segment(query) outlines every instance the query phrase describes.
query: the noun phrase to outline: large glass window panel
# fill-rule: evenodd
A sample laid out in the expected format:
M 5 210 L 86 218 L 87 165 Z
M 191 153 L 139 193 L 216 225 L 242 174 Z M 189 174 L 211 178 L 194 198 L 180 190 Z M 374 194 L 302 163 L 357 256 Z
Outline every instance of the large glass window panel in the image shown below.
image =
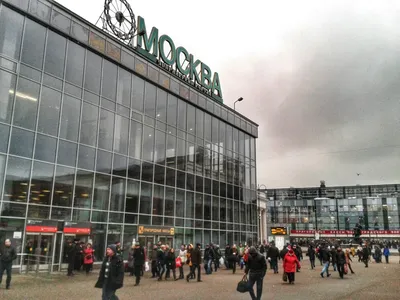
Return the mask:
M 185 217 L 188 218 L 194 218 L 194 206 L 195 208 L 194 199 L 194 193 L 192 192 L 186 192 L 186 203 L 185 201 L 186 210 L 185 208 L 186 212 Z
M 76 163 L 77 151 L 77 144 L 66 141 L 60 140 L 59 145 L 58 151 L 57 162 L 59 164 L 75 167 Z
M 116 115 L 115 128 L 115 133 L 114 135 L 115 139 L 114 150 L 115 151 L 119 153 L 127 155 L 128 154 L 129 132 L 129 119 L 123 117 L 118 115 Z
M 131 121 L 129 148 L 129 156 L 130 156 L 137 159 L 141 159 L 142 136 L 142 124 L 139 123 L 135 121 Z
M 118 87 L 117 103 L 125 106 L 130 107 L 131 99 L 131 86 L 132 78 L 131 73 L 121 68 L 119 68 Z
M 2 6 L 0 13 L 0 53 L 11 58 L 18 59 L 20 51 L 21 45 L 21 41 L 24 17 L 20 14 L 4 6 Z
M 29 19 L 26 19 L 25 33 L 24 36 L 22 53 L 21 57 L 21 61 L 27 64 L 35 67 L 41 69 L 43 64 L 43 58 L 45 42 L 46 29 L 42 26 L 35 22 Z
M 33 153 L 33 149 L 34 133 L 32 132 L 21 129 L 14 127 L 12 130 L 11 140 L 10 147 L 10 154 L 12 154 L 29 158 L 31 158 Z
M 51 213 L 51 219 L 61 221 L 69 221 L 71 218 L 71 209 L 69 208 L 65 208 L 53 207 Z
M 6 153 L 8 150 L 9 135 L 10 131 L 10 126 L 6 125 L 0 124 L 0 152 Z M 1 182 L 0 184 L 1 186 Z
M 107 173 L 111 173 L 112 155 L 112 153 L 100 150 L 97 151 L 97 156 L 96 169 L 98 172 Z
M 97 94 L 99 94 L 100 88 L 101 75 L 102 63 L 102 58 L 99 56 L 89 51 L 87 53 L 86 69 L 85 74 L 85 89 L 95 92 Z
M 77 208 L 91 208 L 92 200 L 93 181 L 94 177 L 94 173 L 78 170 L 76 176 L 75 196 L 74 203 L 74 207 Z
M 79 86 L 82 86 L 83 75 L 84 61 L 85 52 L 84 48 L 70 41 L 68 44 L 67 58 L 66 69 L 66 80 Z M 89 65 L 89 60 L 86 64 Z
M 38 84 L 20 77 L 18 84 L 16 95 L 15 93 L 16 99 L 14 115 L 14 124 L 28 129 L 35 129 L 37 110 L 39 91 L 40 88 Z M 10 90 L 9 93 L 14 93 L 14 91 Z
M 153 118 L 155 118 L 156 106 L 156 97 L 157 89 L 153 84 L 146 82 L 145 85 L 145 98 L 144 102 L 145 110 L 145 114 Z
M 145 125 L 144 124 L 143 135 L 143 160 L 152 161 L 154 160 L 154 129 Z
M 239 131 L 235 128 L 233 128 L 233 148 L 234 152 L 238 153 L 239 151 Z
M 233 138 L 233 130 L 232 126 L 227 124 L 226 127 L 226 132 L 225 136 L 226 140 L 225 147 L 227 150 L 232 150 Z
M 131 108 L 138 111 L 143 112 L 144 104 L 144 80 L 134 75 L 132 75 L 132 83 L 131 104 Z
M 178 137 L 177 142 L 177 150 L 176 154 L 177 160 L 177 169 L 181 170 L 185 170 L 186 168 L 186 145 L 185 140 L 179 139 Z
M 12 114 L 13 104 L 15 93 L 16 76 L 2 70 L 0 70 L 0 122 L 10 123 Z M 0 17 L 0 24 L 2 20 Z M 0 27 L 0 32 L 2 29 Z
M 106 150 L 110 150 L 111 151 L 113 147 L 113 142 L 114 124 L 115 114 L 104 109 L 101 109 L 100 117 L 99 138 L 98 147 Z
M 46 136 L 45 135 L 37 134 L 36 141 L 35 155 L 35 159 L 49 162 L 54 163 L 56 154 L 57 139 Z
M 240 131 L 239 132 L 239 154 L 241 155 L 245 155 L 245 136 L 244 132 Z
M 26 202 L 27 200 L 27 194 L 29 187 L 29 182 L 31 167 L 31 162 L 32 161 L 13 157 L 9 157 L 8 162 L 5 182 L 3 199 L 11 201 Z
M 212 200 L 212 220 L 215 221 L 220 221 L 220 217 L 219 215 L 220 211 L 219 206 L 219 198 L 217 197 L 213 197 Z
M 152 214 L 157 215 L 163 215 L 164 213 L 164 186 L 156 185 L 154 185 L 153 202 L 153 209 Z
M 160 184 L 165 184 L 165 166 L 155 165 L 154 172 L 154 182 Z
M 135 179 L 140 180 L 141 174 L 141 161 L 139 160 L 133 159 L 129 159 L 128 166 L 128 177 L 132 179 Z
M 125 156 L 114 154 L 113 167 L 113 174 L 118 176 L 125 177 L 126 177 L 127 167 L 127 157 Z
M 174 216 L 174 212 L 175 196 L 175 189 L 166 187 L 168 188 L 165 189 L 165 211 L 164 215 L 167 216 Z
M 177 189 L 176 191 L 175 212 L 175 216 L 179 218 L 183 218 L 184 214 L 185 204 L 185 191 L 183 190 Z
M 204 219 L 207 220 L 211 220 L 211 196 L 204 195 Z
M 156 130 L 155 148 L 154 155 L 154 161 L 159 164 L 165 164 L 165 155 L 166 151 L 165 146 L 166 148 L 166 143 L 165 138 L 166 140 L 166 135 L 165 133 L 158 130 Z
M 153 182 L 154 166 L 154 164 L 153 163 L 143 162 L 142 165 L 142 171 L 141 178 L 143 181 L 152 182 Z
M 138 181 L 128 180 L 127 185 L 126 202 L 126 206 L 125 211 L 131 213 L 138 213 L 139 197 L 139 191 L 140 185 Z
M 50 30 L 48 32 L 47 43 L 45 63 L 45 72 L 49 73 L 58 77 L 63 78 L 64 70 L 65 53 L 66 43 L 66 39 L 61 36 Z
M 193 143 L 187 142 L 187 147 L 186 152 L 187 156 L 186 163 L 186 169 L 188 172 L 192 172 L 194 171 L 195 153 L 195 146 Z
M 187 108 L 187 132 L 194 135 L 196 134 L 196 110 L 194 106 L 190 105 L 188 105 Z
M 62 111 L 60 137 L 72 141 L 77 141 L 78 139 L 79 120 L 80 116 L 81 104 L 81 100 L 72 97 L 67 95 L 64 95 Z
M 157 96 L 157 109 L 156 116 L 157 120 L 159 120 L 165 122 L 167 121 L 167 93 L 164 91 L 158 88 L 157 91 L 158 95 Z
M 78 162 L 78 168 L 86 169 L 90 170 L 94 170 L 95 162 L 95 148 L 88 147 L 83 145 L 79 145 Z
M 251 159 L 254 160 L 256 160 L 256 139 L 252 137 L 251 136 L 250 141 L 251 155 Z
M 31 182 L 30 203 L 50 205 L 51 203 L 51 198 L 53 187 L 54 165 L 35 161 L 33 166 L 33 170 Z
M 111 177 L 107 175 L 97 174 L 96 173 L 95 178 L 94 194 L 93 201 L 93 209 L 106 210 L 108 210 L 109 203 L 110 187 L 110 183 Z
M 44 133 L 55 136 L 59 135 L 58 134 L 59 117 L 61 104 L 61 93 L 52 89 L 43 86 L 41 94 L 40 107 L 38 126 L 38 131 Z
M 72 221 L 75 222 L 88 222 L 90 219 L 90 210 L 76 209 L 73 210 Z
M 177 123 L 179 129 L 186 131 L 186 122 L 187 104 L 183 101 L 179 99 L 178 100 L 178 125 Z
M 62 206 L 71 207 L 72 205 L 73 190 L 74 178 L 74 169 L 60 166 L 57 166 L 56 171 L 55 181 L 53 195 L 53 205 L 58 206 Z
M 214 145 L 218 145 L 219 141 L 219 120 L 214 117 L 212 119 L 212 142 Z
M 149 183 L 142 182 L 141 185 L 140 207 L 140 213 L 147 214 L 151 214 L 151 209 L 152 189 L 152 185 Z
M 83 106 L 81 126 L 80 133 L 80 142 L 88 145 L 95 146 L 96 146 L 97 139 L 97 135 L 95 133 L 97 132 L 98 120 L 98 112 L 99 108 L 96 106 L 83 102 Z
M 176 186 L 176 169 L 166 168 L 166 185 L 174 187 Z
M 176 137 L 173 135 L 169 133 L 167 134 L 166 153 L 166 163 L 168 167 L 176 168 Z
M 169 94 L 168 95 L 168 102 L 167 117 L 167 121 L 168 125 L 173 126 L 175 127 L 177 124 L 177 106 L 178 100 L 176 97 Z
M 102 91 L 102 95 L 110 99 L 114 100 L 116 99 L 117 77 L 118 69 L 116 65 L 112 63 L 107 60 L 103 60 L 103 78 Z
M 229 222 L 233 222 L 233 209 L 232 200 L 228 199 L 226 201 L 226 221 Z M 222 204 L 222 200 L 221 203 L 221 210 L 223 205 Z M 222 221 L 222 218 L 221 219 Z
M 211 141 L 212 135 L 212 118 L 210 114 L 205 113 L 204 131 L 204 139 L 208 141 Z
M 201 194 L 196 193 L 195 216 L 196 219 L 203 219 L 203 195 Z
M 124 211 L 125 197 L 125 179 L 119 178 L 115 178 L 115 177 L 112 179 L 111 196 L 110 211 Z
M 30 204 L 28 207 L 28 212 L 27 216 L 28 218 L 41 219 L 48 219 L 50 214 L 50 206 L 35 205 L 36 203 L 34 204 Z
M 26 213 L 26 204 L 19 204 L 15 203 L 3 202 L 2 209 L 0 212 L 0 213 L 3 216 L 16 217 L 25 217 Z
M 204 137 L 204 112 L 199 109 L 196 109 L 196 131 L 197 137 L 202 138 Z

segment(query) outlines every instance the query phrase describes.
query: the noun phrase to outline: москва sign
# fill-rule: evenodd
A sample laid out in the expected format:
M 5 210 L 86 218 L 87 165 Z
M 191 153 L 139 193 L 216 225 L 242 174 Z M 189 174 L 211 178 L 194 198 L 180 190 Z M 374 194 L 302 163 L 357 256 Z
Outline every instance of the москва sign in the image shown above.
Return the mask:
M 182 46 L 176 47 L 172 39 L 167 35 L 163 35 L 159 37 L 158 29 L 153 27 L 149 36 L 148 36 L 144 19 L 138 15 L 138 28 L 137 45 L 136 50 L 150 60 L 156 63 L 164 69 L 172 73 L 176 76 L 185 81 L 201 92 L 206 94 L 216 100 L 222 102 L 222 92 L 218 72 L 212 73 L 210 68 L 204 63 L 199 60 L 195 60 L 192 54 L 191 54 Z M 166 49 L 166 44 L 168 44 L 168 52 Z M 184 66 L 187 61 L 186 68 Z

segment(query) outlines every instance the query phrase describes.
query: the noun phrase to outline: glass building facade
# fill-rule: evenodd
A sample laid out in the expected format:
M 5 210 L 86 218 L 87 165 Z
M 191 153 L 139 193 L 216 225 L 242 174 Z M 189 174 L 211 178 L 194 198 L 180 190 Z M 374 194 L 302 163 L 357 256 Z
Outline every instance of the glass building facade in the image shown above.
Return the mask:
M 400 184 L 393 184 L 391 185 L 358 186 L 324 187 L 307 188 L 269 189 L 266 191 L 268 200 L 268 226 L 273 227 L 279 224 L 283 224 L 292 230 L 353 230 L 356 224 L 360 224 L 364 230 L 400 230 Z
M 129 246 L 137 236 L 139 225 L 174 227 L 174 247 L 184 243 L 236 243 L 257 240 L 256 153 L 257 125 L 225 106 L 210 99 L 183 82 L 142 58 L 134 51 L 52 1 L 24 0 L 0 1 L 0 239 L 13 238 L 14 232 L 22 232 L 22 238 L 13 240 L 22 254 L 26 240 L 25 229 L 27 219 L 85 222 L 91 222 L 91 238 L 100 259 L 107 244 L 119 240 Z M 57 252 L 62 242 L 57 235 L 54 263 L 61 259 Z

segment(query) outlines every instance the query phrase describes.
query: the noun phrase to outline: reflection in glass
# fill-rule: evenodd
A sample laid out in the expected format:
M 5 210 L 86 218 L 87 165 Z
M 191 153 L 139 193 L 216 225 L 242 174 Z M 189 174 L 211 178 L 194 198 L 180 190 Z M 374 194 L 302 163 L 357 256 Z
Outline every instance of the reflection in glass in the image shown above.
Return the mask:
M 155 118 L 156 104 L 156 92 L 157 90 L 155 86 L 150 83 L 146 82 L 145 85 L 145 96 L 144 100 L 145 110 L 145 114 L 153 118 Z
M 3 216 L 18 217 L 25 217 L 26 213 L 26 204 L 20 204 L 7 202 L 3 202 L 2 209 L 0 212 L 0 213 Z
M 93 209 L 108 210 L 109 203 L 110 185 L 110 176 L 100 174 L 96 174 L 95 177 L 95 184 L 93 202 Z
M 141 178 L 143 181 L 152 182 L 153 182 L 153 172 L 154 166 L 152 163 L 144 162 L 142 164 L 142 174 Z
M 62 111 L 61 123 L 60 138 L 62 138 L 73 141 L 78 141 L 79 118 L 80 117 L 81 101 L 68 95 L 64 95 Z
M 154 185 L 153 202 L 153 209 L 152 213 L 155 215 L 163 215 L 164 211 L 164 186 Z
M 130 137 L 129 146 L 129 156 L 134 158 L 139 159 L 141 158 L 142 132 L 142 125 L 139 123 L 135 121 L 131 121 Z
M 160 184 L 164 184 L 165 182 L 165 167 L 163 166 L 155 165 L 154 172 L 154 182 Z
M 212 129 L 211 130 L 212 123 L 212 119 L 211 115 L 207 114 L 205 114 L 204 127 L 204 139 L 208 141 L 211 141 L 212 133 L 211 135 Z
M 175 196 L 175 189 L 173 188 L 168 188 L 168 186 L 165 190 L 165 211 L 164 215 L 167 216 L 174 216 L 174 212 Z
M 192 192 L 186 192 L 186 203 L 185 201 L 186 207 L 186 212 L 185 217 L 188 218 L 194 218 L 194 193 Z
M 69 40 L 68 47 L 67 55 L 66 74 L 66 80 L 79 86 L 82 86 L 83 75 L 84 59 L 85 52 L 84 48 L 70 41 Z M 98 64 L 91 64 L 91 66 L 98 66 Z M 90 65 L 88 60 L 87 66 Z
M 131 97 L 132 95 L 131 104 L 131 108 L 138 111 L 143 112 L 144 104 L 144 80 L 134 75 L 132 75 L 132 90 Z
M 55 220 L 64 221 L 70 221 L 71 219 L 71 209 L 69 208 L 65 208 L 53 207 L 51 213 L 51 219 Z
M 114 155 L 113 170 L 113 174 L 119 176 L 126 177 L 127 167 L 127 157 L 115 154 Z
M 48 32 L 46 53 L 45 66 L 45 72 L 46 72 L 61 78 L 63 77 L 64 69 L 65 51 L 66 43 L 66 39 L 50 30 Z
M 21 57 L 21 61 L 27 64 L 35 67 L 41 70 L 43 63 L 43 57 L 45 42 L 46 29 L 42 26 L 35 22 L 29 19 L 26 19 L 25 33 L 24 36 L 23 47 Z M 34 51 L 31 50 L 34 49 Z
M 176 154 L 177 158 L 177 169 L 182 170 L 186 170 L 186 145 L 185 140 L 177 138 L 177 150 Z
M 152 189 L 152 185 L 148 183 L 142 182 L 141 185 L 140 207 L 140 213 L 147 214 L 151 214 L 151 209 Z
M 139 197 L 139 182 L 131 180 L 128 180 L 127 185 L 126 204 L 126 206 L 125 211 L 131 213 L 137 213 L 138 211 Z
M 12 201 L 25 202 L 27 201 L 27 194 L 29 187 L 29 182 L 31 166 L 31 162 L 28 160 L 13 157 L 9 157 L 8 162 L 5 182 L 3 199 Z
M 10 95 L 15 93 L 16 100 L 14 113 L 14 117 L 13 124 L 29 129 L 35 129 L 37 110 L 39 91 L 40 88 L 38 84 L 20 77 L 18 84 L 17 93 L 13 90 L 9 90 Z
M 129 139 L 128 135 L 129 127 L 129 119 L 116 115 L 115 126 L 115 134 L 114 151 L 118 152 L 119 153 L 127 155 L 128 153 L 128 145 Z
M 111 197 L 110 211 L 124 211 L 125 197 L 125 179 L 119 178 L 112 178 Z
M 113 140 L 114 124 L 115 114 L 104 109 L 101 109 L 100 119 L 99 136 L 99 143 L 98 147 L 106 150 L 110 150 L 111 152 L 113 145 Z
M 95 94 L 99 94 L 100 90 L 101 70 L 101 64 L 102 58 L 99 56 L 89 51 L 88 50 L 87 55 L 85 79 L 85 89 L 97 93 Z
M 95 133 L 97 131 L 98 119 L 98 107 L 84 102 L 83 104 L 82 117 L 82 121 L 80 132 L 80 142 L 88 145 L 95 146 L 96 146 L 97 136 Z
M 4 6 L 3 5 L 0 14 L 0 53 L 4 54 L 11 58 L 18 59 L 20 51 L 21 45 L 21 41 L 24 17 L 20 14 Z M 0 79 L 0 84 L 2 81 Z
M 168 125 L 173 126 L 175 127 L 177 124 L 177 112 L 178 100 L 176 97 L 169 94 L 168 95 L 168 102 L 167 121 Z
M 196 193 L 195 216 L 196 219 L 203 219 L 203 195 L 201 194 Z
M 35 161 L 33 167 L 33 172 L 31 182 L 30 203 L 50 205 L 51 201 L 51 198 L 53 187 L 54 165 Z
M 68 166 L 75 167 L 76 163 L 77 151 L 77 144 L 66 141 L 60 140 L 59 145 L 57 161 L 58 164 L 66 165 Z
M 60 166 L 57 166 L 56 171 L 55 183 L 54 187 L 53 196 L 53 205 L 71 207 L 72 203 L 73 186 L 74 180 L 74 169 Z
M 59 118 L 61 103 L 61 93 L 49 88 L 43 86 L 41 94 L 40 109 L 39 113 L 38 130 L 40 132 L 55 136 L 57 136 L 58 132 Z
M 194 106 L 190 105 L 188 105 L 187 108 L 187 132 L 194 135 L 196 134 L 196 110 Z
M 165 148 L 166 140 L 165 142 L 166 137 L 165 133 L 160 131 L 156 130 L 156 136 L 155 140 L 156 140 L 154 156 L 154 161 L 159 164 L 165 164 L 165 154 L 166 150 Z
M 109 62 L 108 60 L 104 60 L 103 63 L 103 67 L 102 96 L 103 96 L 115 101 L 116 96 L 117 80 L 117 74 L 118 70 L 117 66 L 113 63 Z
M 58 139 L 39 134 L 37 134 L 36 141 L 35 155 L 35 159 L 45 161 L 52 163 L 56 162 L 55 161 L 56 153 L 57 140 Z
M 135 179 L 140 180 L 141 170 L 141 163 L 139 160 L 133 159 L 129 159 L 128 172 L 128 177 L 132 179 Z
M 0 121 L 7 123 L 10 123 L 12 114 L 13 104 L 15 93 L 11 92 L 15 90 L 16 76 L 2 70 L 0 70 Z M 0 25 L 2 20 L 0 17 Z M 2 29 L 0 27 L 0 32 Z
M 176 137 L 173 135 L 169 133 L 167 134 L 166 153 L 166 162 L 167 166 L 172 168 L 176 168 Z
M 143 160 L 152 161 L 154 160 L 154 129 L 150 127 L 144 125 L 143 134 Z
M 184 214 L 185 195 L 185 191 L 183 190 L 177 189 L 176 192 L 175 211 L 175 216 L 178 218 L 183 218 Z
M 131 73 L 121 68 L 119 68 L 118 87 L 117 103 L 125 106 L 130 107 L 131 87 L 131 83 L 132 81 L 131 76 L 132 78 Z
M 14 127 L 12 130 L 11 140 L 10 147 L 10 154 L 31 158 L 33 153 L 33 149 L 34 133 Z
M 159 120 L 165 122 L 167 121 L 167 93 L 164 91 L 158 88 L 157 91 L 158 95 L 157 96 L 157 109 L 156 116 L 157 120 Z
M 181 130 L 186 131 L 186 114 L 187 104 L 183 101 L 179 99 L 178 102 L 178 123 L 177 125 Z
M 76 176 L 75 194 L 74 205 L 75 208 L 91 208 L 92 200 L 92 194 L 94 174 L 95 173 L 83 171 L 78 170 Z
M 170 186 L 175 187 L 176 183 L 175 181 L 176 177 L 176 170 L 174 169 L 166 168 L 166 185 Z
M 50 215 L 50 206 L 40 205 L 29 204 L 28 208 L 28 212 L 27 216 L 28 218 L 41 219 L 48 219 Z
M 73 210 L 72 221 L 75 222 L 86 222 L 90 221 L 90 210 L 75 209 Z
M 96 171 L 99 172 L 110 174 L 111 173 L 112 157 L 112 153 L 100 150 L 98 150 L 97 153 L 97 158 Z

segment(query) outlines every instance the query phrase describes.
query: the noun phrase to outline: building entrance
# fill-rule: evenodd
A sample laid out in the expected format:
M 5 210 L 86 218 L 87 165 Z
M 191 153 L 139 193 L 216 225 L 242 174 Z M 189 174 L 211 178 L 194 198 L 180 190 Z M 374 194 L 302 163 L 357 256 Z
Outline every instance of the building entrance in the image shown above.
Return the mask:
M 175 229 L 170 227 L 156 226 L 138 226 L 138 240 L 141 246 L 146 247 L 146 257 L 149 257 L 154 245 L 156 245 L 160 242 L 164 245 L 168 245 L 170 248 L 175 247 L 174 242 L 174 237 Z

